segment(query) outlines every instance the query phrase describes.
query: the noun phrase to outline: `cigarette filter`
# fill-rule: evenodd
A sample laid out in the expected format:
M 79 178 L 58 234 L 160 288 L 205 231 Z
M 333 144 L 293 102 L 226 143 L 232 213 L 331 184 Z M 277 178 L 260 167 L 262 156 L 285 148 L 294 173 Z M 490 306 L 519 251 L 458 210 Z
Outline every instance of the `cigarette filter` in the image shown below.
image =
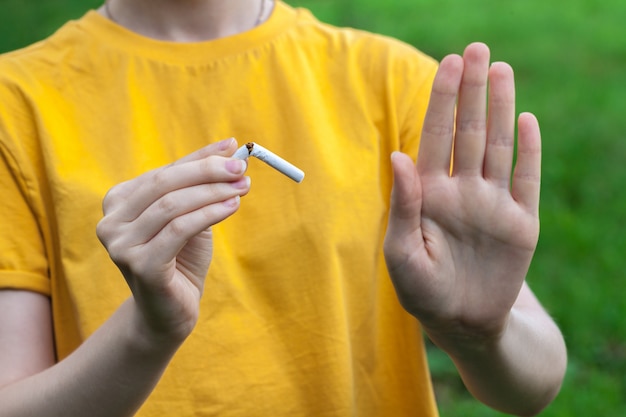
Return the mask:
M 238 159 L 245 159 L 251 156 L 253 156 L 261 160 L 298 183 L 302 181 L 305 175 L 303 171 L 293 165 L 267 149 L 253 142 L 249 142 L 241 147 L 234 153 L 232 157 Z

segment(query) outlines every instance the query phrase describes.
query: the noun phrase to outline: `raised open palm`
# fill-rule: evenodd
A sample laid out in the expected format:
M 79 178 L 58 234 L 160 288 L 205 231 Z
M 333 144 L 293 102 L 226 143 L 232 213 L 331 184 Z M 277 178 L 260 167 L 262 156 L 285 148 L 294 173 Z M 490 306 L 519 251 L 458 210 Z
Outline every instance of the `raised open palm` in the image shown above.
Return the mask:
M 489 64 L 489 50 L 484 44 L 473 44 L 467 47 L 463 56 L 450 55 L 442 61 L 434 83 L 429 108 L 425 119 L 417 165 L 405 154 L 395 153 L 392 157 L 394 172 L 394 186 L 389 224 L 385 245 L 386 261 L 400 300 L 404 307 L 421 321 L 427 331 L 437 334 L 452 334 L 463 337 L 490 337 L 503 331 L 510 311 L 522 286 L 536 246 L 539 230 L 538 207 L 540 183 L 540 135 L 537 121 L 532 114 L 521 114 L 518 121 L 518 144 L 516 165 L 512 176 L 515 136 L 515 90 L 512 69 L 505 63 Z

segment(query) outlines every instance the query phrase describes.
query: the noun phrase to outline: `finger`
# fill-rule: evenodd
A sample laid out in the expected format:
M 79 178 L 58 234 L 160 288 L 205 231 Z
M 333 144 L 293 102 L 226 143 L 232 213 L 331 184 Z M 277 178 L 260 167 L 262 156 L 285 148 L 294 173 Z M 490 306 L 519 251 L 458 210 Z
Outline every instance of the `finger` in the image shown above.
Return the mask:
M 457 55 L 449 55 L 442 60 L 434 80 L 428 108 L 424 121 L 417 166 L 420 174 L 449 174 L 454 127 L 454 119 L 456 100 L 463 72 L 463 59 Z
M 235 138 L 229 138 L 208 145 L 178 160 L 173 163 L 173 165 L 178 164 L 194 161 L 206 158 L 212 155 L 226 156 L 230 156 L 237 148 L 237 142 Z
M 453 175 L 482 175 L 486 132 L 486 117 L 487 85 L 490 54 L 487 46 L 480 43 L 475 43 L 468 46 L 464 53 L 464 69 L 460 87 L 457 111 L 454 147 Z
M 392 155 L 392 162 L 394 181 L 391 198 L 388 235 L 393 236 L 411 233 L 420 229 L 421 221 L 421 207 L 422 203 L 421 194 L 421 186 L 415 166 L 408 155 L 395 151 Z
M 488 128 L 487 133 L 487 146 L 485 154 L 484 177 L 504 188 L 510 188 L 511 171 L 514 149 L 515 115 L 515 91 L 513 70 L 507 63 L 494 63 L 490 68 Z
M 156 262 L 153 264 L 166 263 L 174 259 L 190 239 L 207 229 L 211 226 L 222 221 L 236 212 L 241 204 L 239 195 L 221 202 L 204 206 L 199 209 L 175 218 L 166 225 L 150 242 L 145 245 L 144 249 L 151 253 Z
M 541 162 L 541 136 L 538 122 L 534 115 L 530 113 L 523 113 L 519 116 L 518 123 L 518 147 L 516 164 L 513 176 L 512 191 L 513 198 L 530 212 L 537 216 L 538 211 L 540 192 Z
M 132 222 L 132 231 L 128 231 L 133 238 L 132 245 L 144 244 L 155 236 L 168 224 L 177 218 L 200 209 L 204 207 L 226 201 L 235 197 L 247 194 L 250 188 L 250 177 L 244 177 L 239 180 L 228 183 L 221 183 L 203 184 L 174 191 L 163 196 L 153 203 Z
M 232 159 L 220 156 L 212 155 L 208 157 L 179 164 L 174 164 L 158 169 L 149 172 L 120 186 L 120 191 L 116 191 L 105 197 L 105 213 L 114 211 L 119 221 L 126 222 L 133 221 L 145 210 L 156 201 L 165 195 L 174 191 L 202 184 L 221 182 L 231 182 L 239 180 L 243 175 L 247 167 L 246 161 Z
M 103 209 L 105 213 L 110 212 L 112 207 L 117 207 L 124 203 L 136 193 L 136 191 L 140 184 L 139 178 L 144 177 L 148 177 L 155 174 L 158 170 L 165 170 L 171 167 L 187 163 L 204 159 L 214 155 L 225 156 L 229 156 L 237 148 L 237 141 L 233 138 L 229 138 L 218 142 L 210 144 L 178 160 L 159 169 L 146 173 L 141 176 L 117 185 L 110 190 L 105 197 L 103 203 Z

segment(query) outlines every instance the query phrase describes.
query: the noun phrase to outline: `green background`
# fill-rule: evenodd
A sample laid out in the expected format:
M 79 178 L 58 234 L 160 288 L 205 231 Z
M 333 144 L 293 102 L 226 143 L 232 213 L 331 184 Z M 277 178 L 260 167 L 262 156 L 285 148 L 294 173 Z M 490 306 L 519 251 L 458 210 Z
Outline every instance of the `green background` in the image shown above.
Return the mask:
M 335 24 L 360 28 L 400 38 L 438 59 L 449 53 L 460 53 L 469 42 L 482 41 L 491 46 L 493 59 L 507 61 L 516 69 L 518 110 L 535 112 L 541 122 L 544 148 L 541 213 L 542 229 L 538 250 L 529 275 L 529 282 L 563 330 L 569 350 L 568 373 L 560 395 L 540 416 L 623 416 L 626 409 L 626 329 L 623 272 L 626 265 L 626 240 L 622 235 L 626 227 L 626 196 L 622 191 L 626 184 L 626 105 L 626 1 L 571 0 L 567 1 L 522 0 L 387 0 L 290 0 L 290 4 L 308 7 L 322 20 Z M 0 0 L 0 52 L 12 50 L 43 38 L 68 19 L 78 17 L 100 2 L 89 0 Z M 431 346 L 429 356 L 442 416 L 502 416 L 475 402 L 466 392 L 448 358 Z

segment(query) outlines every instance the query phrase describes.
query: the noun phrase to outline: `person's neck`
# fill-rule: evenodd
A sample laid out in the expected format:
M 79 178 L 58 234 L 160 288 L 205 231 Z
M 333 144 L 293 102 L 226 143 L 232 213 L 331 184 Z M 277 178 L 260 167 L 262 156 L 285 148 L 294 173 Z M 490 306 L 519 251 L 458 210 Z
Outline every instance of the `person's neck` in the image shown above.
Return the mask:
M 268 18 L 273 6 L 273 0 L 108 0 L 97 12 L 136 33 L 155 39 L 178 42 L 194 42 L 220 38 L 237 34 L 251 29 Z

